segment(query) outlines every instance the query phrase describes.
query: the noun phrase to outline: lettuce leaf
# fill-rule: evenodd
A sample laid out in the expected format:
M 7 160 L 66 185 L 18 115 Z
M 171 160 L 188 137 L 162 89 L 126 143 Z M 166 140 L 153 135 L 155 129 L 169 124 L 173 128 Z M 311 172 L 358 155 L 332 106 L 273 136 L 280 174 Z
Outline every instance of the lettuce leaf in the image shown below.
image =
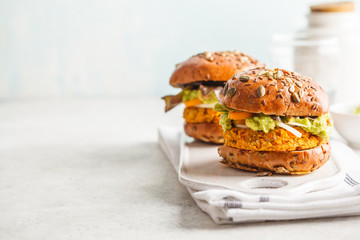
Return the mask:
M 224 132 L 225 132 L 231 129 L 232 128 L 232 124 L 231 119 L 228 118 L 228 112 L 226 113 L 221 114 L 220 118 L 220 122 L 219 123 L 221 126 Z

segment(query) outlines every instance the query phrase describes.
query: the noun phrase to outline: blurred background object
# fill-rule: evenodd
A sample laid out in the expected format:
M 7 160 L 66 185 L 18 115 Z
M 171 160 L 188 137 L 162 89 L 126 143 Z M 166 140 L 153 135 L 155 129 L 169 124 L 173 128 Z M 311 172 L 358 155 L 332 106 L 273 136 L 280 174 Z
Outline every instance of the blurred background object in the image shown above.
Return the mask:
M 355 114 L 355 110 L 360 107 L 357 103 L 340 103 L 332 105 L 331 110 L 330 108 L 332 119 L 333 117 L 335 127 L 338 132 L 348 143 L 351 147 L 360 150 L 360 129 L 359 125 L 360 119 L 360 114 Z
M 82 97 L 119 97 L 160 96 L 178 91 L 168 85 L 169 77 L 176 64 L 199 52 L 222 50 L 238 50 L 243 51 L 271 65 L 268 47 L 269 40 L 273 34 L 294 31 L 302 28 L 308 30 L 306 18 L 310 6 L 324 1 L 284 0 L 264 0 L 246 1 L 230 0 L 220 1 L 210 0 L 186 1 L 176 0 L 172 1 L 158 0 L 151 1 L 141 0 L 70 1 L 50 0 L 29 1 L 21 0 L 0 2 L 0 99 L 4 100 Z M 309 22 L 317 22 L 311 19 L 314 13 L 308 15 Z M 358 62 L 354 61 L 352 66 Z
M 331 103 L 335 102 L 337 83 L 339 83 L 340 69 L 340 51 L 337 37 L 332 37 L 312 38 L 311 36 L 304 34 L 274 34 L 272 38 L 270 50 L 271 60 L 271 65 L 275 67 L 279 67 L 301 73 L 307 76 L 310 76 L 320 84 L 328 94 Z
M 358 92 L 360 88 L 360 78 L 357 73 L 360 60 L 360 22 L 359 13 L 355 11 L 355 3 L 347 1 L 339 2 L 333 2 L 329 1 L 325 3 L 310 6 L 310 11 L 307 15 L 307 27 L 289 34 L 277 35 L 272 35 L 271 48 L 272 64 L 283 67 L 287 67 L 297 72 L 310 76 L 321 84 L 330 97 L 331 103 L 349 101 L 360 102 L 360 95 Z

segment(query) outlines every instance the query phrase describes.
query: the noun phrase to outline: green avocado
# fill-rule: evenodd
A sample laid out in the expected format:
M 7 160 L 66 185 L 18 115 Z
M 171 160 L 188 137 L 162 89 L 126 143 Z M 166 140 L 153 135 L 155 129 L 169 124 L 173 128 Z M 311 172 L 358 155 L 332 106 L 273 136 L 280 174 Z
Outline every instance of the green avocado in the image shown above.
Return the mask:
M 184 89 L 182 92 L 182 101 L 184 102 L 189 101 L 193 99 L 199 98 L 200 94 L 200 90 L 194 90 Z
M 315 135 L 317 135 L 323 138 L 324 139 L 328 139 L 330 136 L 332 129 L 332 124 L 328 125 L 328 121 L 331 119 L 329 114 L 325 114 L 313 119 L 311 118 L 300 118 L 296 117 L 296 118 L 292 117 L 288 117 L 285 122 L 288 123 L 295 122 L 306 126 L 301 126 L 302 129 Z
M 290 123 L 295 122 L 305 126 L 299 126 L 304 130 L 313 134 L 321 137 L 324 139 L 329 139 L 332 129 L 332 124 L 327 123 L 332 120 L 329 114 L 326 114 L 315 118 L 311 118 L 305 117 L 306 118 L 292 117 L 286 117 L 284 116 L 280 117 L 282 122 L 286 123 Z M 267 115 L 261 114 L 256 114 L 255 116 L 247 119 L 245 121 L 246 126 L 255 131 L 263 131 L 267 133 L 272 130 L 276 127 L 277 121 L 271 117 Z M 228 113 L 236 110 L 232 109 L 221 103 L 217 103 L 214 107 L 215 111 L 223 113 L 220 118 L 220 124 L 225 132 L 232 128 L 232 120 L 228 118 Z
M 217 103 L 218 101 L 217 97 L 214 91 L 213 91 L 209 94 L 207 95 L 209 96 L 202 96 L 204 95 L 200 94 L 200 99 L 206 104 L 208 104 Z
M 246 126 L 255 131 L 263 131 L 266 133 L 270 132 L 269 131 L 274 129 L 276 125 L 275 121 L 269 116 L 262 114 L 260 114 L 253 117 L 249 118 L 248 117 L 245 121 Z
M 220 116 L 220 120 L 219 123 L 222 127 L 223 131 L 225 132 L 231 129 L 232 128 L 232 124 L 231 119 L 228 118 L 228 113 L 224 113 Z
M 202 95 L 200 90 L 194 90 L 184 89 L 182 92 L 182 101 L 184 102 L 199 98 L 203 103 L 208 104 L 215 103 L 218 101 L 216 95 L 214 91 L 207 95 L 209 96 L 204 96 Z

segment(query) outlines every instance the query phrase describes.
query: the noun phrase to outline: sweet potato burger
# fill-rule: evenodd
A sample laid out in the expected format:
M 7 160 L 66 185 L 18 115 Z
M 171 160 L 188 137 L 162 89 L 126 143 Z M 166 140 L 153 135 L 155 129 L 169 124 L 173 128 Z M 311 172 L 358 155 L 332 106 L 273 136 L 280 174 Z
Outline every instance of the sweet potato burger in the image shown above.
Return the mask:
M 232 167 L 250 171 L 259 172 L 285 174 L 305 174 L 320 168 L 330 157 L 330 150 L 329 139 L 332 127 L 332 121 L 328 113 L 329 103 L 327 95 L 319 85 L 309 78 L 296 73 L 280 69 L 268 69 L 264 67 L 259 67 L 235 75 L 226 83 L 220 95 L 220 101 L 215 105 L 214 110 L 221 113 L 220 121 L 224 134 L 224 145 L 219 147 L 218 152 L 223 159 L 222 162 Z
M 227 80 L 235 74 L 260 65 L 257 60 L 243 53 L 236 51 L 227 51 L 225 52 L 204 52 L 191 57 L 187 60 L 177 65 L 170 79 L 170 85 L 177 88 L 181 88 L 183 90 L 176 95 L 169 95 L 162 98 L 166 101 L 165 112 L 170 110 L 179 104 L 184 103 L 185 107 L 183 116 L 185 120 L 184 130 L 187 135 L 202 141 L 216 143 L 223 143 L 224 141 L 219 123 L 221 113 L 213 111 L 214 104 L 218 102 L 217 96 Z

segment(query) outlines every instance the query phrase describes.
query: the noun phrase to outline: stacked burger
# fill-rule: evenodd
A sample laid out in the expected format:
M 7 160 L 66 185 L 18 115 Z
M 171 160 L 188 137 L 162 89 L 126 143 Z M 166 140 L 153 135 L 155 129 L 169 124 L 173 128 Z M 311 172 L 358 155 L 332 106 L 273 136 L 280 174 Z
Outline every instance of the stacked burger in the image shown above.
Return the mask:
M 327 95 L 319 85 L 311 79 L 296 73 L 280 69 L 269 69 L 265 67 L 258 67 L 233 76 L 225 85 L 220 95 L 220 102 L 214 106 L 214 110 L 221 113 L 220 122 L 224 136 L 224 145 L 218 148 L 218 152 L 223 159 L 223 163 L 235 168 L 261 173 L 295 174 L 299 175 L 311 172 L 322 166 L 330 157 L 330 150 L 329 139 L 332 126 L 331 118 L 328 113 L 329 103 Z
M 174 87 L 180 88 L 183 90 L 176 95 L 169 95 L 162 98 L 166 101 L 165 112 L 184 102 L 185 107 L 183 116 L 185 120 L 184 130 L 187 135 L 205 142 L 220 143 L 224 142 L 221 126 L 219 124 L 221 113 L 217 112 L 213 110 L 214 105 L 218 102 L 218 96 L 227 80 L 231 78 L 234 74 L 239 73 L 245 70 L 262 65 L 257 60 L 243 53 L 235 51 L 228 51 L 224 52 L 207 52 L 198 54 L 177 65 L 170 79 L 170 84 Z

